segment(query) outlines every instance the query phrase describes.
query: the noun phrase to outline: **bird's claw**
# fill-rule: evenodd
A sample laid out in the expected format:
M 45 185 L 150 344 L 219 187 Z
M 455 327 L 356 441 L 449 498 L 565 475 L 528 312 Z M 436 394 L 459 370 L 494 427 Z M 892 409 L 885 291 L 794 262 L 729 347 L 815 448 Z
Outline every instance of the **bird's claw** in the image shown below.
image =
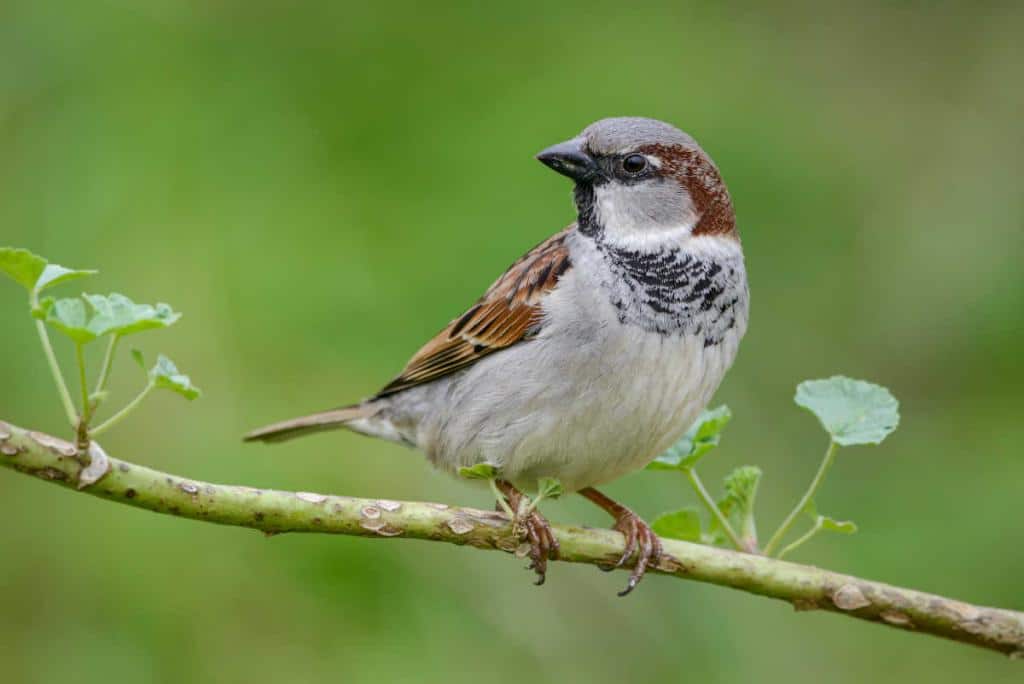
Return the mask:
M 539 586 L 545 583 L 548 560 L 558 560 L 560 549 L 559 544 L 548 521 L 535 509 L 531 509 L 527 497 L 506 482 L 499 482 L 499 486 L 514 514 L 512 525 L 513 535 L 518 539 L 524 540 L 528 546 L 527 554 L 531 561 L 527 568 L 534 571 L 537 576 L 535 585 Z M 503 510 L 499 502 L 496 510 Z
M 545 583 L 548 560 L 556 560 L 559 556 L 559 544 L 547 520 L 535 510 L 519 521 L 525 532 L 525 537 L 530 546 L 529 555 L 531 562 L 528 568 L 536 573 L 537 577 L 535 585 L 539 586 Z
M 650 527 L 636 514 L 626 509 L 618 517 L 613 529 L 622 533 L 625 538 L 625 548 L 621 557 L 614 565 L 602 569 L 611 570 L 621 567 L 636 553 L 637 557 L 636 563 L 624 591 L 618 592 L 618 596 L 626 596 L 635 588 L 644 576 L 648 568 L 656 566 L 660 560 L 663 552 L 660 540 Z

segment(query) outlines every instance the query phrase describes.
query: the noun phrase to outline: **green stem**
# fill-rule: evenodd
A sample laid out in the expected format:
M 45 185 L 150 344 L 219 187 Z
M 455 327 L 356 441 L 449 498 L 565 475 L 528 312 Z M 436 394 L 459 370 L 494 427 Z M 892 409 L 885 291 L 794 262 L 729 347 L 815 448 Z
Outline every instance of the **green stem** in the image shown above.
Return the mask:
M 115 425 L 136 409 L 155 387 L 154 383 L 150 382 L 133 400 L 118 412 L 89 432 L 90 436 L 96 437 Z
M 84 345 L 80 343 L 75 343 L 76 356 L 76 360 L 79 372 L 80 389 L 82 401 L 81 414 L 84 423 L 87 425 L 90 417 L 90 411 L 89 392 L 87 383 L 86 368 L 84 354 Z
M 45 325 L 42 321 L 36 319 L 36 325 L 42 347 L 56 385 L 69 422 L 73 427 L 77 424 L 78 418 L 70 392 L 65 381 L 52 347 Z
M 780 560 L 789 553 L 797 548 L 812 538 L 822 529 L 823 523 L 823 519 L 819 516 L 809 531 L 782 549 L 777 556 Z
M 100 374 L 93 394 L 98 394 L 105 389 L 109 379 L 113 359 L 116 348 L 121 336 L 115 334 L 111 338 L 107 348 L 101 368 Z
M 754 510 L 758 488 L 754 487 L 749 499 L 748 509 L 745 514 L 740 532 L 745 550 L 751 553 L 760 553 L 758 546 L 758 537 Z
M 531 500 L 527 509 L 528 513 L 536 510 L 540 503 L 549 497 L 548 492 L 553 490 L 547 489 L 543 486 L 543 478 L 538 481 L 538 485 L 537 494 Z M 562 491 L 560 483 L 558 483 L 556 493 L 554 493 L 552 498 L 556 498 L 561 495 Z
M 499 506 L 506 512 L 510 519 L 515 519 L 515 514 L 506 501 L 503 493 L 498 488 L 496 482 L 496 478 L 490 478 L 487 480 Z
M 699 497 L 709 511 L 717 520 L 720 525 L 737 549 L 745 551 L 746 547 L 742 541 L 714 501 L 696 472 L 694 468 L 686 468 L 684 471 Z
M 797 517 L 802 514 L 814 497 L 833 461 L 838 448 L 838 443 L 831 441 L 817 472 L 805 493 L 768 542 L 764 549 L 765 555 L 772 555 L 772 551 L 777 547 L 794 523 Z

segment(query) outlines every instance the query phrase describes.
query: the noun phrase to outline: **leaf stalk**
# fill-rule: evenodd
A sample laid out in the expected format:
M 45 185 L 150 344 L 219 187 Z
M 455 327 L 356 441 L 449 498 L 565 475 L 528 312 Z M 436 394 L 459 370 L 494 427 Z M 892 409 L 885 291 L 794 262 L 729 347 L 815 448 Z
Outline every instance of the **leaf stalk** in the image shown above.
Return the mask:
M 839 445 L 834 441 L 830 441 L 829 446 L 817 471 L 809 486 L 799 501 L 770 539 L 764 549 L 765 554 L 771 556 L 774 549 L 779 545 L 798 517 L 806 510 L 808 505 L 814 498 L 834 460 Z M 807 539 L 801 539 L 800 544 Z
M 746 550 L 746 547 L 727 519 L 717 505 L 693 468 L 684 468 L 683 470 L 700 499 L 704 505 L 715 518 L 726 534 L 738 550 Z
M 78 367 L 81 397 L 82 402 L 80 414 L 82 424 L 87 426 L 89 421 L 91 411 L 90 407 L 89 392 L 87 382 L 86 367 L 84 353 L 84 345 L 81 343 L 75 343 L 76 362 Z
M 815 536 L 823 529 L 823 524 L 824 520 L 822 516 L 818 516 L 813 525 L 806 533 L 785 547 L 778 553 L 777 558 L 781 559 Z
M 69 390 L 62 373 L 47 332 L 45 325 L 42 321 L 36 320 L 36 326 L 42 348 L 62 402 L 69 424 L 73 427 L 77 425 L 78 419 L 77 413 Z
M 90 435 L 94 437 L 98 436 L 121 421 L 136 409 L 156 386 L 154 382 L 150 381 L 140 393 L 128 404 L 118 412 L 96 427 L 90 430 Z
M 102 363 L 99 377 L 93 394 L 98 395 L 105 390 L 109 380 L 114 355 L 121 336 L 114 333 L 111 338 L 106 350 L 104 358 Z

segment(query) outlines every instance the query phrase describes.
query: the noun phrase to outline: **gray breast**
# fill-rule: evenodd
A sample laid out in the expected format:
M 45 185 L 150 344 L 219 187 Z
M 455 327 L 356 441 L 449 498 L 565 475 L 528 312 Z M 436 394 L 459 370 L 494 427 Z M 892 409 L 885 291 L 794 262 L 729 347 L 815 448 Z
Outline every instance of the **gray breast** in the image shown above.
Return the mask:
M 724 257 L 691 252 L 677 246 L 652 252 L 622 249 L 599 243 L 598 248 L 605 256 L 610 276 L 604 284 L 621 323 L 640 327 L 647 331 L 665 335 L 693 335 L 703 337 L 705 347 L 720 345 L 725 334 L 744 320 L 747 307 L 747 289 L 745 272 L 741 257 Z

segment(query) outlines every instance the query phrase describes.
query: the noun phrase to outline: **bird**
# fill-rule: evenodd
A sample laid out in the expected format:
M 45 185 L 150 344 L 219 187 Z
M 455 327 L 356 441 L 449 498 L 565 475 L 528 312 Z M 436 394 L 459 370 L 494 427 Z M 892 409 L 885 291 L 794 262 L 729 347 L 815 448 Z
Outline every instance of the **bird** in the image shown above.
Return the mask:
M 270 425 L 247 434 L 246 441 L 275 442 L 339 427 L 419 449 L 435 467 L 454 475 L 479 464 L 492 466 L 498 503 L 516 515 L 539 585 L 545 581 L 548 560 L 559 558 L 559 547 L 550 525 L 537 509 L 522 505 L 541 478 L 556 478 L 565 493 L 578 493 L 608 512 L 625 540 L 624 552 L 610 570 L 636 557 L 623 595 L 630 593 L 664 554 L 658 537 L 639 514 L 595 489 L 651 462 L 685 433 L 709 402 L 735 358 L 749 320 L 749 287 L 732 199 L 716 165 L 692 137 L 666 122 L 636 116 L 599 119 L 573 138 L 545 149 L 535 157 L 547 167 L 572 180 L 576 220 L 517 259 L 468 310 L 455 318 L 413 355 L 401 373 L 374 395 L 358 403 Z

